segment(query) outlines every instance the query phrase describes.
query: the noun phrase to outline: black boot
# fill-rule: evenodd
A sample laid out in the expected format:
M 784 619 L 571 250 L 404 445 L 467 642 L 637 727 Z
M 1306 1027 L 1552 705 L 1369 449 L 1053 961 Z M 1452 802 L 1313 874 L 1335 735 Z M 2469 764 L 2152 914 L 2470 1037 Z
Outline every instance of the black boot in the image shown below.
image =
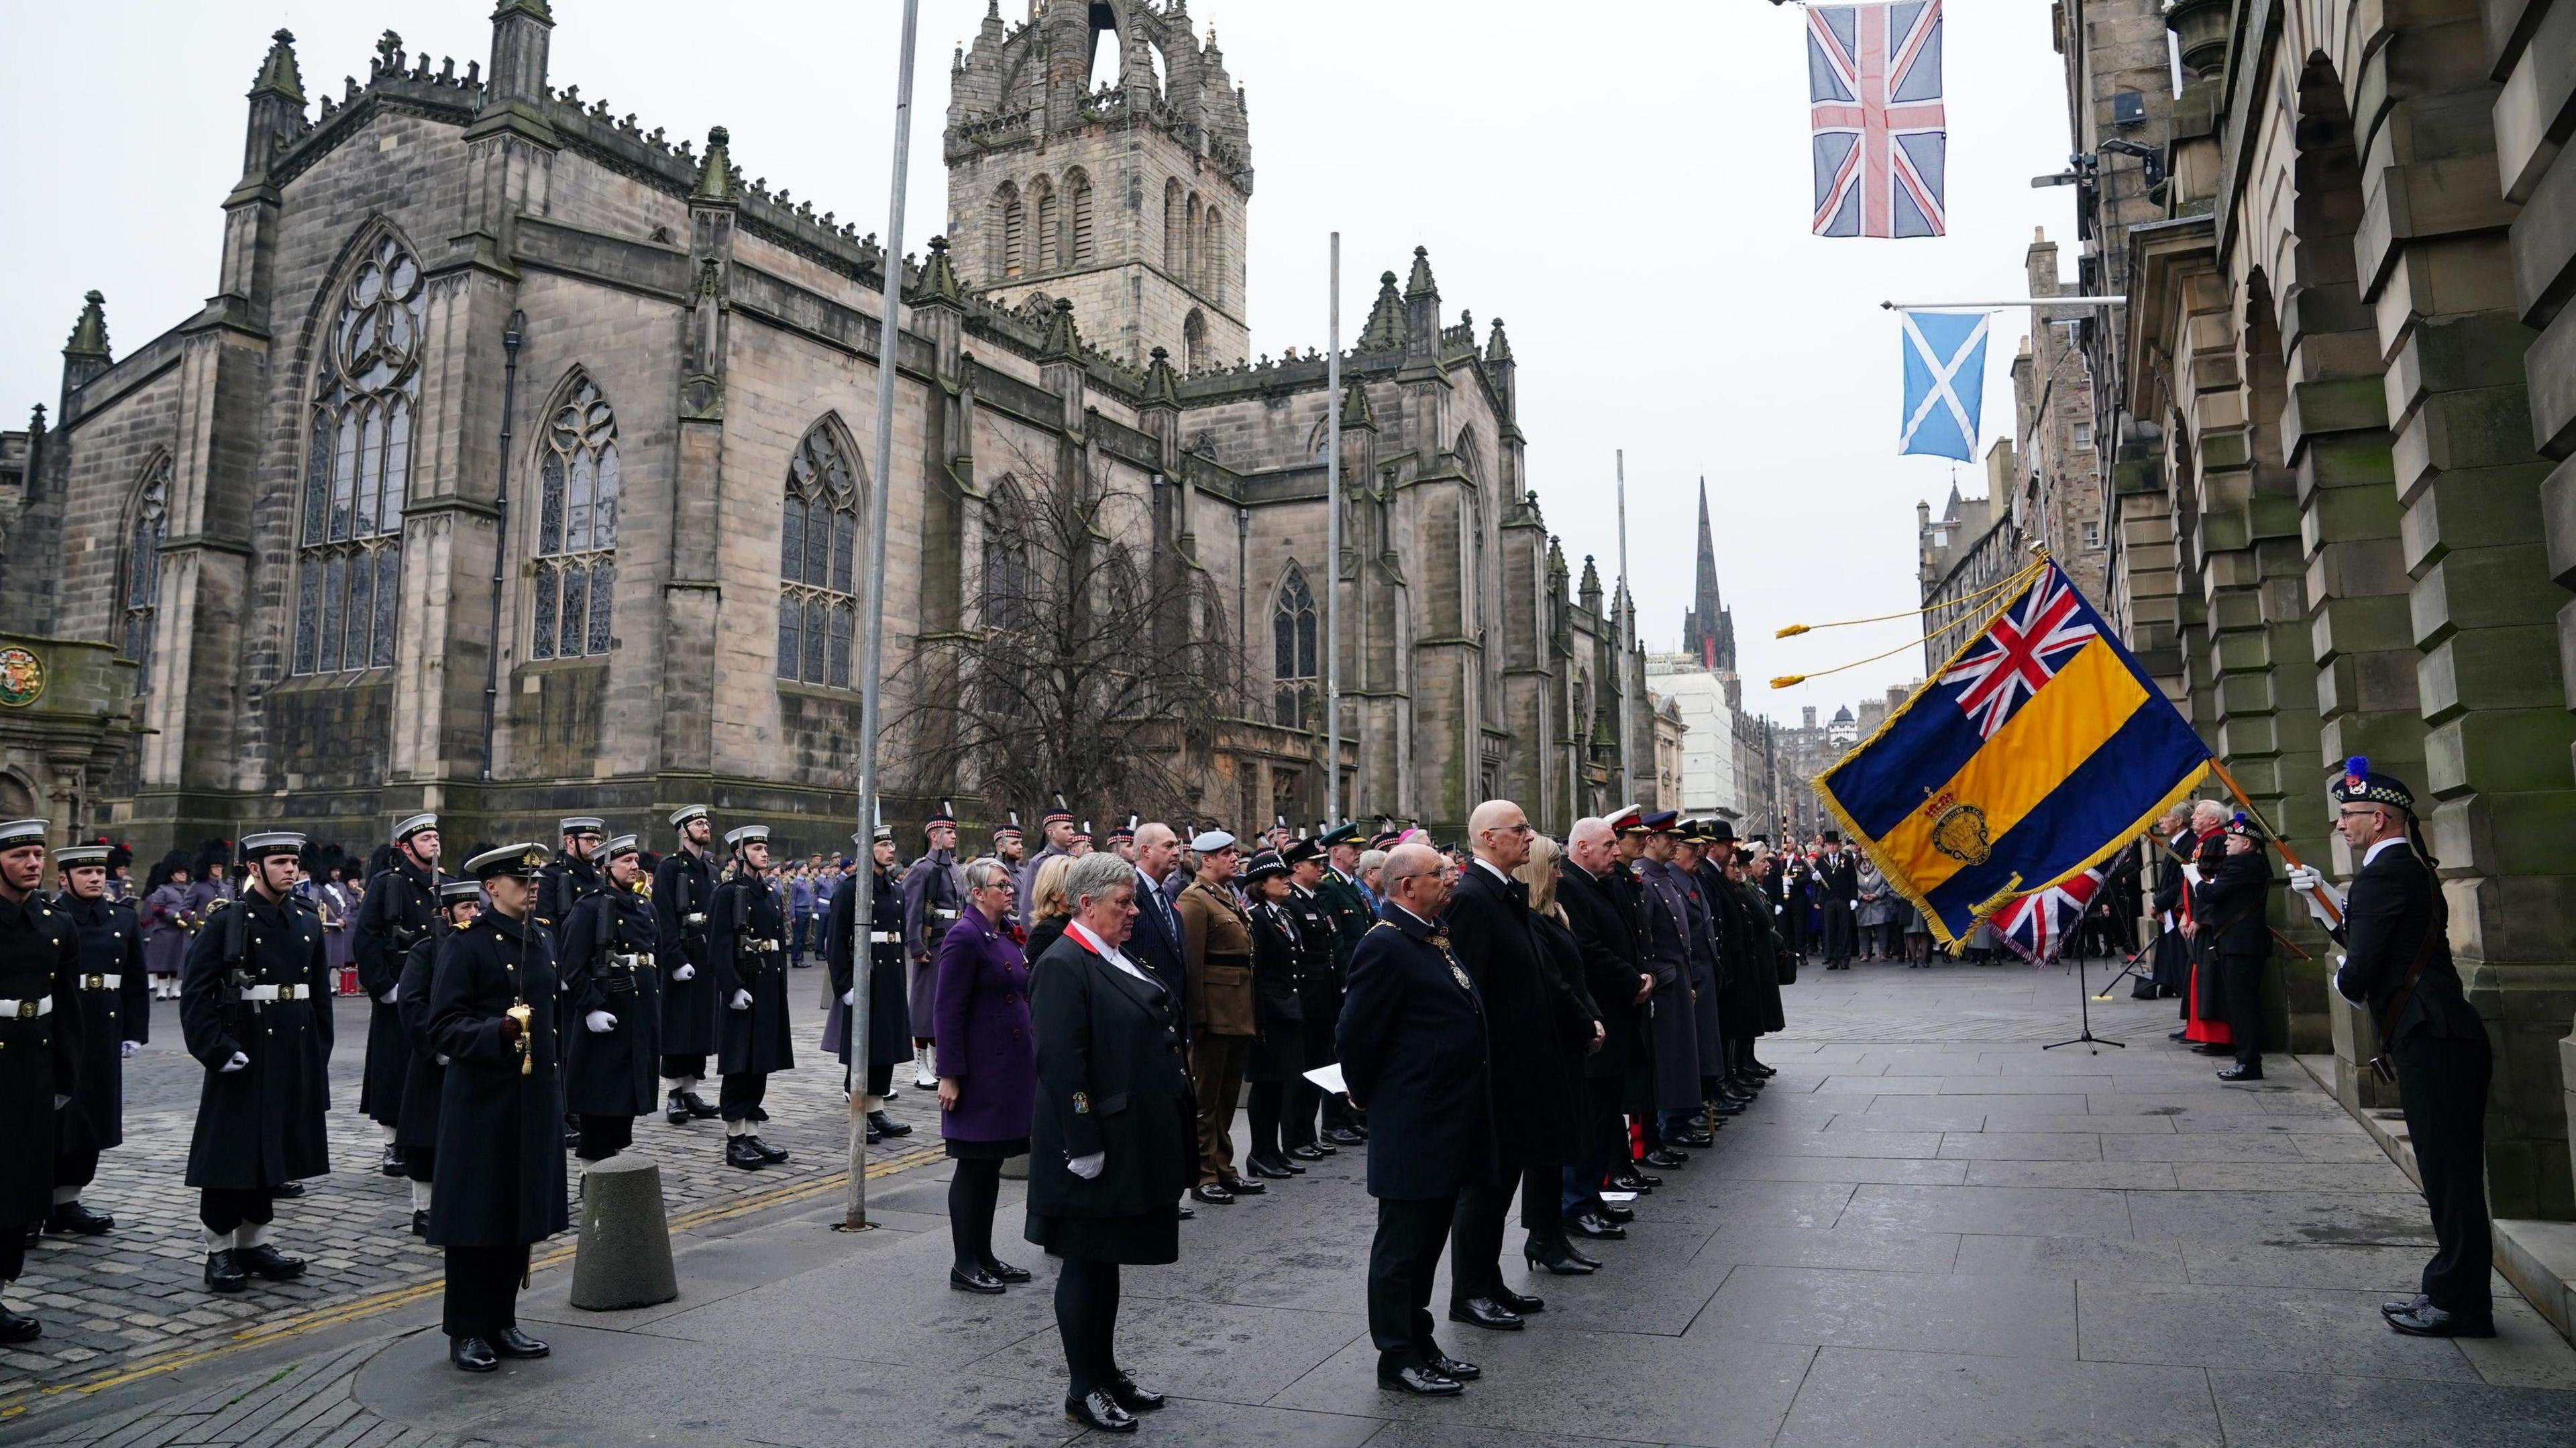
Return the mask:
M 867 1124 L 881 1136 L 891 1138 L 907 1136 L 913 1133 L 914 1128 L 908 1124 L 894 1121 L 882 1110 L 867 1112 Z
M 765 1164 L 780 1164 L 789 1161 L 791 1155 L 788 1151 L 769 1146 L 757 1134 L 742 1137 Z
M 228 1294 L 241 1292 L 247 1288 L 247 1276 L 238 1262 L 235 1252 L 229 1249 L 220 1249 L 208 1253 L 204 1269 L 204 1285 L 211 1291 Z
M 270 1281 L 287 1281 L 303 1276 L 308 1264 L 302 1259 L 285 1256 L 272 1245 L 263 1243 L 252 1247 L 238 1249 L 234 1254 L 240 1268 L 251 1274 Z
M 685 1124 L 693 1118 L 693 1114 L 688 1106 L 683 1092 L 676 1089 L 667 1094 L 665 1116 L 669 1124 L 678 1125 Z
M 44 1222 L 44 1230 L 52 1233 L 91 1236 L 103 1234 L 113 1229 L 114 1221 L 110 1215 L 93 1211 L 76 1200 L 52 1206 Z
M 37 1340 L 42 1334 L 42 1324 L 34 1317 L 15 1313 L 0 1307 L 0 1344 L 17 1344 Z
M 726 1140 L 724 1159 L 727 1166 L 747 1170 L 759 1170 L 767 1164 L 765 1159 L 747 1136 L 729 1136 Z
M 708 1104 L 696 1091 L 683 1091 L 679 1097 L 685 1105 L 690 1116 L 697 1119 L 712 1119 L 720 1114 L 718 1107 Z
M 380 1155 L 379 1168 L 380 1173 L 387 1176 L 402 1176 L 406 1174 L 407 1165 L 403 1151 L 398 1144 L 388 1143 L 383 1147 Z

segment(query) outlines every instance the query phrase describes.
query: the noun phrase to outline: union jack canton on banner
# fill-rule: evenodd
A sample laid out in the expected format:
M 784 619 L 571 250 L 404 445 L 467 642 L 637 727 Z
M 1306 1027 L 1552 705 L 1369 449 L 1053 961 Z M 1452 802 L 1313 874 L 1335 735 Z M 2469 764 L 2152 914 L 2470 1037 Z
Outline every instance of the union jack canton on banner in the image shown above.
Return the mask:
M 2030 963 L 2043 965 L 2055 960 L 2075 932 L 2104 880 L 2099 867 L 2047 889 L 2019 896 L 1995 915 L 1991 923 L 1998 939 Z
M 1814 182 L 1813 233 L 1820 236 L 1898 238 L 1945 235 L 1945 114 L 1943 102 L 1941 0 L 1900 0 L 1896 3 L 1810 7 L 1808 28 Z

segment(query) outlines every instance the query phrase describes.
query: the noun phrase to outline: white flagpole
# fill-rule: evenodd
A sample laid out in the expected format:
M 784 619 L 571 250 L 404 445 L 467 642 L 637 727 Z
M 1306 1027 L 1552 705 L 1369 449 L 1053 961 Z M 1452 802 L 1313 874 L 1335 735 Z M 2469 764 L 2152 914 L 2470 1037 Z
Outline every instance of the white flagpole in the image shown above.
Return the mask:
M 1340 450 L 1341 404 L 1339 344 L 1339 233 L 1335 230 L 1330 237 L 1330 296 L 1328 306 L 1328 505 L 1325 708 L 1327 727 L 1325 803 L 1323 817 L 1327 827 L 1340 823 L 1339 760 L 1340 726 L 1338 676 L 1339 645 L 1338 602 L 1340 596 L 1341 522 L 1342 511 Z
M 1619 549 L 1618 583 L 1613 602 L 1613 631 L 1618 647 L 1617 667 L 1620 679 L 1620 725 L 1619 756 L 1622 779 L 1621 802 L 1637 799 L 1632 756 L 1631 683 L 1628 670 L 1633 641 L 1627 631 L 1628 564 L 1624 480 L 1624 448 L 1615 452 L 1618 539 Z

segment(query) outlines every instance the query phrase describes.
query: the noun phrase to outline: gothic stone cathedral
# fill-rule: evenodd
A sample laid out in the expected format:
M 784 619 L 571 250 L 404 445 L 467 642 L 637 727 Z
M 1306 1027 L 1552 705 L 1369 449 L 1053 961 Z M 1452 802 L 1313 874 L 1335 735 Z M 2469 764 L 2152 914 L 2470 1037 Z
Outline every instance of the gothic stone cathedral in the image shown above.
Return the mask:
M 854 634 L 869 498 L 883 256 L 873 237 L 743 175 L 720 128 L 700 153 L 551 81 L 547 0 L 499 0 L 486 67 L 411 58 L 388 32 L 361 83 L 309 102 L 289 34 L 279 32 L 250 90 L 243 172 L 226 197 L 219 288 L 202 311 L 119 357 L 95 292 L 71 335 L 55 418 L 6 439 L 20 482 L 0 481 L 0 612 L 21 633 L 110 645 L 133 664 L 133 743 L 119 758 L 17 748 L 0 761 L 0 812 L 46 807 L 74 828 L 119 830 L 146 852 L 280 818 L 356 843 L 412 809 L 443 810 L 461 839 L 531 836 L 576 806 L 648 831 L 681 802 L 772 819 L 799 851 L 846 840 L 855 782 Z M 1529 489 L 1504 330 L 1446 318 L 1425 252 L 1385 279 L 1344 367 L 1343 551 L 1326 559 L 1326 360 L 1247 361 L 1244 243 L 1254 182 L 1244 96 L 1178 0 L 1053 0 L 1016 27 L 992 12 L 950 67 L 948 236 L 906 259 L 888 545 L 888 659 L 920 636 L 977 627 L 990 500 L 1033 460 L 1138 498 L 1129 550 L 1188 573 L 1193 627 L 1241 652 L 1245 703 L 1205 761 L 1196 817 L 1238 823 L 1325 812 L 1319 616 L 1329 579 L 1341 588 L 1344 809 L 1458 828 L 1479 797 L 1512 794 L 1548 829 L 1614 802 L 1620 692 L 1643 683 L 1589 562 L 1576 586 Z M 913 780 L 890 736 L 889 783 L 971 797 L 974 782 Z M 1116 46 L 1120 84 L 1090 89 L 1095 47 Z

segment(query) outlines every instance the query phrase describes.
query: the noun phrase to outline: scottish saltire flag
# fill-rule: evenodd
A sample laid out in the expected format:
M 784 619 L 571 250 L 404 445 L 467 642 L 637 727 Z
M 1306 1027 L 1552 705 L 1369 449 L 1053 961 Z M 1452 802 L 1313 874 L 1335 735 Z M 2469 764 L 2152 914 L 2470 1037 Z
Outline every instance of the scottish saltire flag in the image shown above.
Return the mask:
M 1808 35 L 1814 182 L 1813 234 L 1822 236 L 1895 238 L 1944 235 L 1946 138 L 1942 74 L 1942 17 L 1940 0 L 1901 0 L 1897 3 L 1809 6 Z
M 1993 916 L 1992 927 L 2005 945 L 2035 965 L 2053 962 L 2076 930 L 2103 881 L 2098 867 L 2049 888 L 2016 897 Z
M 1903 410 L 1899 453 L 1933 455 L 1973 462 L 1981 418 L 1982 376 L 1990 319 L 1987 313 L 1899 311 L 1903 354 Z
M 1815 780 L 1819 798 L 1903 895 L 1918 905 L 1936 937 L 1952 948 L 2015 896 L 2047 890 L 2086 872 L 2136 837 L 2170 804 L 2188 795 L 2209 770 L 2210 751 L 2055 563 L 2045 563 L 1875 734 Z

